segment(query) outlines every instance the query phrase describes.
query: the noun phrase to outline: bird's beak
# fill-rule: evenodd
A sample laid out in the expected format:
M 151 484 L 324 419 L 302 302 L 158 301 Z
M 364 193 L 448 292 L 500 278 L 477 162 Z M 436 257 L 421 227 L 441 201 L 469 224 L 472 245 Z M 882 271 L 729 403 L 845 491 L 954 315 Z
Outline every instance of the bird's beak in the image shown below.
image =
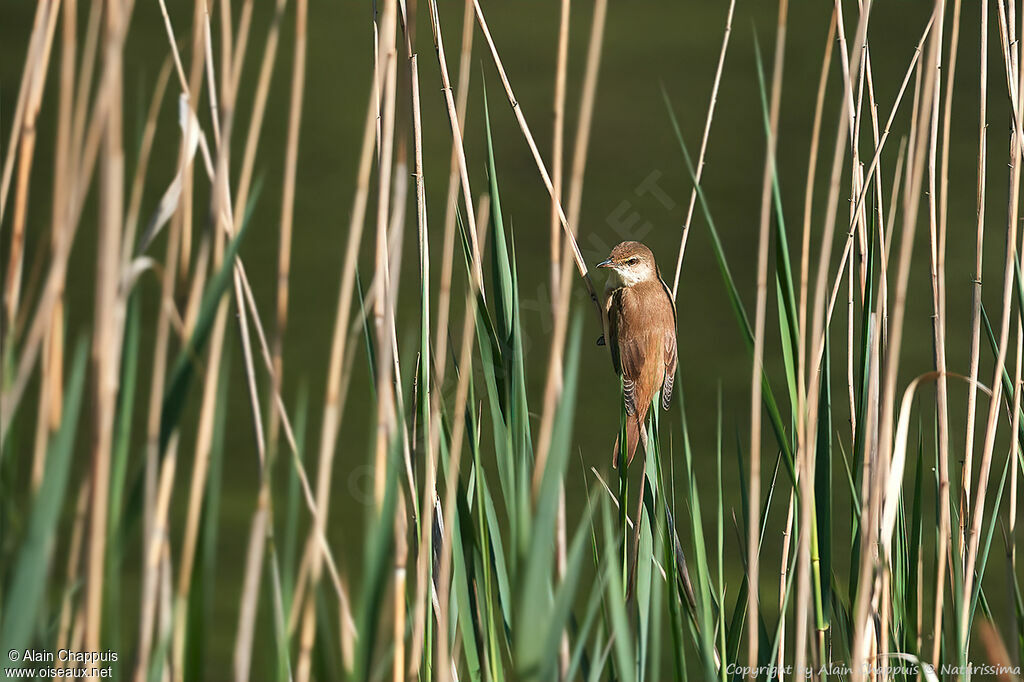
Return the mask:
M 612 267 L 613 263 L 611 259 L 607 259 L 597 264 L 595 267 L 600 268 Z

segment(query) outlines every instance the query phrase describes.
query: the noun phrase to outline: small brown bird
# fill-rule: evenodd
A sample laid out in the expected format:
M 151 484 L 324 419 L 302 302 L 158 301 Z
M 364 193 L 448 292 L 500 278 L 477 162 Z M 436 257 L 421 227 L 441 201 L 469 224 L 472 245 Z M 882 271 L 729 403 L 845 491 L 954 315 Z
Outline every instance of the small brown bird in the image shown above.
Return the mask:
M 672 394 L 677 358 L 675 307 L 670 291 L 662 279 L 652 251 L 644 244 L 634 241 L 624 241 L 613 248 L 608 258 L 596 266 L 612 270 L 605 291 L 605 313 L 613 366 L 617 374 L 622 376 L 623 396 L 627 414 L 626 436 L 627 465 L 633 460 L 638 443 L 642 440 L 647 449 L 645 423 L 647 412 L 656 392 L 660 389 L 662 407 L 667 410 Z M 613 466 L 618 466 L 620 447 L 617 437 L 613 458 Z

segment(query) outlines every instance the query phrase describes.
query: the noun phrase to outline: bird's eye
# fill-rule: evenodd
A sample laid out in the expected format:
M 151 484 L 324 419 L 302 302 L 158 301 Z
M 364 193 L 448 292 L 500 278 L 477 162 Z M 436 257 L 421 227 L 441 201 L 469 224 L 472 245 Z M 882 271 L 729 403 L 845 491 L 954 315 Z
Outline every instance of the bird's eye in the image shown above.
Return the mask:
M 638 263 L 640 258 L 636 257 L 631 257 L 628 261 L 629 264 L 634 265 Z

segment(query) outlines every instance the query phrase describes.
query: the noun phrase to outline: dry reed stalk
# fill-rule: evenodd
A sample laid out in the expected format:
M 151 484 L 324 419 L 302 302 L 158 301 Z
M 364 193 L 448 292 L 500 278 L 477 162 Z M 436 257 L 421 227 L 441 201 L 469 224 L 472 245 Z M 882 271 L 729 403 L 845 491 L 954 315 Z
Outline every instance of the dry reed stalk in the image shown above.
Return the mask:
M 422 133 L 418 61 L 418 56 L 415 50 L 414 15 L 411 22 L 407 13 L 406 4 L 401 2 L 401 16 L 409 63 L 409 76 L 414 155 L 414 168 L 413 175 L 415 179 L 417 234 L 420 257 L 420 280 L 424 289 L 422 305 L 422 339 L 429 339 L 429 241 L 423 171 Z M 395 603 L 393 633 L 396 649 L 393 664 L 393 680 L 400 682 L 406 676 L 405 625 L 407 616 L 405 601 L 408 550 L 407 535 L 403 524 L 405 516 L 401 508 L 396 516 L 395 538 L 396 542 L 395 573 Z M 421 650 L 413 643 L 408 669 L 410 675 L 419 664 L 418 657 Z M 428 380 L 418 389 L 424 392 L 423 404 L 430 405 L 430 372 L 422 373 Z M 424 442 L 430 444 L 432 435 L 430 420 L 424 419 Z M 416 490 L 410 469 L 410 500 L 416 509 Z M 429 555 L 429 551 L 422 545 L 418 545 L 418 551 Z M 420 356 L 419 362 L 430 362 L 429 357 Z M 434 465 L 427 452 L 427 467 Z M 394 353 L 396 364 L 398 355 L 395 348 Z
M 949 482 L 948 409 L 945 345 L 945 282 L 944 271 L 946 228 L 946 201 L 948 189 L 948 158 L 949 132 L 957 48 L 959 35 L 960 1 L 954 0 L 954 11 L 949 55 L 950 69 L 948 78 L 943 126 L 943 151 L 941 171 L 942 206 L 936 209 L 936 154 L 939 123 L 939 105 L 941 81 L 941 47 L 935 51 L 935 85 L 932 103 L 932 122 L 930 134 L 928 170 L 929 184 L 930 268 L 933 299 L 933 348 L 935 369 L 939 374 L 937 385 L 939 483 L 938 496 L 939 515 L 938 560 L 936 584 L 936 603 L 942 604 L 945 585 L 944 577 L 950 532 L 950 504 L 952 500 Z M 943 14 L 939 15 L 938 36 L 943 34 Z M 936 607 L 937 618 L 941 618 L 941 609 Z
M 603 46 L 604 27 L 607 11 L 607 0 L 596 0 L 581 96 L 580 117 L 575 138 L 569 197 L 569 233 L 574 236 L 578 229 L 587 154 L 596 95 L 596 89 Z M 560 273 L 561 281 L 553 334 L 552 349 L 547 370 L 543 408 L 532 483 L 534 496 L 538 493 L 549 451 L 557 402 L 561 389 L 561 362 L 568 325 L 570 270 L 563 266 Z M 562 260 L 568 260 L 572 242 L 566 241 Z M 602 314 L 602 328 L 605 323 Z
M 574 235 L 578 233 L 582 200 L 582 193 L 595 100 L 603 46 L 603 37 L 607 14 L 607 0 L 595 0 L 594 12 L 588 44 L 585 71 L 582 89 L 579 119 L 576 130 L 568 204 L 568 223 Z
M 152 518 L 143 540 L 143 570 L 150 578 L 144 581 L 141 601 L 144 619 L 142 623 L 139 641 L 139 654 L 134 676 L 135 682 L 141 682 L 147 679 L 152 665 L 150 661 L 153 651 L 154 632 L 161 613 L 160 592 L 161 582 L 165 576 L 169 579 L 169 569 L 162 561 L 168 531 L 167 516 L 175 479 L 179 433 L 171 434 L 163 459 L 159 462 L 160 470 L 151 514 Z
M 1011 170 L 1008 207 L 1008 232 L 1003 289 L 1003 311 L 1000 329 L 999 346 L 992 389 L 993 397 L 990 404 L 969 537 L 967 538 L 968 550 L 964 572 L 963 603 L 959 617 L 961 639 L 959 643 L 961 650 L 967 650 L 970 634 L 967 629 L 974 578 L 974 568 L 976 563 L 992 457 L 995 443 L 1002 386 L 1001 380 L 1006 358 L 1010 315 L 1012 306 L 1012 293 L 1018 222 L 1021 147 L 1024 143 L 1021 126 L 1022 110 L 1020 94 L 1024 86 L 1024 69 L 1020 68 L 1020 62 L 1007 60 L 1005 64 L 1010 86 L 1016 81 L 1016 88 L 1011 88 L 1011 102 L 1013 109 L 1014 130 L 1011 136 Z M 1005 33 L 1004 3 L 1000 0 L 1000 14 L 1001 32 Z M 1008 53 L 1008 42 L 1004 42 L 1004 58 Z
M 308 5 L 307 0 L 296 0 L 296 13 L 295 42 L 291 83 L 291 94 L 286 148 L 284 182 L 282 193 L 281 226 L 277 280 L 277 316 L 272 346 L 274 389 L 277 393 L 281 392 L 283 377 L 283 343 L 288 317 L 289 280 L 291 265 L 291 253 L 297 162 L 303 103 L 306 55 L 306 40 Z M 275 450 L 280 422 L 276 412 L 271 409 L 268 420 L 268 441 Z
M 26 54 L 26 58 L 20 83 L 11 130 L 0 183 L 0 225 L 6 215 L 6 204 L 15 160 L 20 147 L 18 143 L 20 135 L 24 132 L 23 120 L 30 94 L 34 88 L 38 64 L 42 61 L 40 53 L 45 49 L 49 13 L 54 9 L 52 2 L 39 2 L 37 6 Z
M 565 96 L 568 60 L 570 0 L 561 0 L 560 7 L 559 36 L 557 46 L 555 89 L 553 107 L 552 177 L 553 187 L 550 215 L 550 257 L 551 261 L 550 282 L 553 319 L 558 316 L 557 302 L 561 300 L 560 291 L 561 267 L 559 205 L 563 198 L 563 163 Z M 563 481 L 560 485 L 556 516 L 556 533 L 555 571 L 556 581 L 560 582 L 564 577 L 566 558 L 565 493 Z M 562 357 L 562 347 L 552 348 L 549 378 L 553 377 L 556 384 L 555 392 L 561 393 Z M 559 647 L 558 675 L 562 680 L 566 677 L 569 665 L 569 648 L 568 633 L 563 630 Z M 534 477 L 534 495 L 538 489 L 536 485 L 541 469 L 537 468 Z
M 188 596 L 190 592 L 199 526 L 209 467 L 213 433 L 213 425 L 218 382 L 229 302 L 225 298 L 218 307 L 211 334 L 210 347 L 204 379 L 203 394 L 197 431 L 194 461 L 187 510 L 186 521 L 179 570 L 175 614 L 176 619 L 172 647 L 176 670 L 183 670 L 187 619 Z
M 329 490 L 338 433 L 340 428 L 341 414 L 347 383 L 343 378 L 350 373 L 344 369 L 348 336 L 345 332 L 351 309 L 356 266 L 369 193 L 369 181 L 373 158 L 376 123 L 376 88 L 370 94 L 365 120 L 355 193 L 349 225 L 330 354 L 319 450 L 314 526 L 310 538 L 310 586 L 304 613 L 309 613 L 312 606 L 311 599 L 320 574 L 321 551 L 313 542 L 313 533 L 322 537 L 326 530 L 326 518 L 329 505 Z M 301 674 L 304 666 L 307 677 L 314 630 L 312 624 L 307 631 L 304 620 L 303 634 L 300 640 L 297 671 Z M 342 652 L 346 667 L 351 667 L 354 636 L 354 629 L 350 621 L 342 621 Z
M 772 180 L 774 176 L 786 35 L 788 0 L 779 0 L 776 38 L 769 106 L 768 135 L 763 173 L 757 263 L 757 285 L 753 356 L 751 376 L 749 504 L 747 550 L 747 579 L 748 587 L 747 616 L 747 658 L 749 667 L 756 668 L 758 664 L 759 591 L 761 466 L 761 427 L 762 409 L 761 388 L 767 295 L 768 247 L 772 201 Z
M 71 164 L 71 117 L 73 104 L 77 22 L 77 0 L 64 0 L 62 7 L 62 37 L 59 96 L 53 178 L 51 232 L 51 248 L 53 253 L 60 252 L 60 242 L 64 237 L 63 221 L 68 201 L 68 188 L 72 180 L 68 175 Z M 64 318 L 62 297 L 59 297 L 51 316 L 50 324 L 43 341 L 39 403 L 31 480 L 32 491 L 37 490 L 42 481 L 49 435 L 59 427 L 63 400 L 63 372 Z M 0 355 L 5 344 L 0 340 Z
M 722 42 L 708 107 L 694 179 L 694 186 L 691 193 L 686 215 L 683 225 L 680 241 L 680 245 L 672 287 L 672 299 L 676 299 L 682 264 L 697 196 L 697 192 L 702 175 L 706 150 L 715 109 L 717 102 L 717 98 L 731 31 L 731 27 L 735 4 L 735 0 L 730 0 Z
M 461 178 L 459 160 L 461 146 L 456 144 L 453 136 L 445 214 L 441 269 L 437 310 L 437 321 L 434 352 L 436 383 L 440 386 L 443 382 L 447 358 L 448 324 L 453 266 L 455 231 Z M 459 122 L 460 138 L 464 131 L 471 73 L 470 62 L 474 24 L 472 0 L 465 0 L 464 8 L 457 90 L 455 97 L 456 107 L 456 118 Z
M 478 289 L 483 292 L 484 288 L 477 223 L 477 217 L 474 213 L 461 127 L 453 98 L 449 76 L 436 0 L 428 0 L 428 10 L 430 15 L 436 55 L 437 55 L 450 128 L 453 139 L 453 146 L 456 152 L 461 180 L 467 226 L 473 255 L 473 267 Z
M 881 153 L 890 132 L 892 123 L 902 101 L 911 74 L 919 64 L 920 50 L 932 27 L 933 21 L 928 21 L 911 61 L 887 121 L 885 129 L 878 142 L 866 175 L 864 188 L 859 193 L 855 205 L 859 206 L 865 197 L 868 185 L 877 175 Z M 844 249 L 839 262 L 838 272 L 833 282 L 827 306 L 826 324 L 830 322 L 842 282 L 842 274 L 851 255 L 855 233 L 856 221 L 851 220 Z M 824 350 L 824 338 L 821 337 L 816 347 L 815 365 L 821 362 Z M 885 283 L 885 262 L 888 256 L 888 248 L 886 248 L 886 258 L 882 260 L 881 271 L 881 292 L 886 292 Z M 880 235 L 880 239 L 887 239 L 891 236 L 892 220 L 895 214 L 890 214 L 889 228 Z M 914 111 L 918 105 L 918 93 L 915 92 Z M 884 296 L 881 300 L 885 304 Z M 883 312 L 887 309 L 883 307 Z
M 103 87 L 101 96 L 107 101 L 105 116 L 100 184 L 100 222 L 97 252 L 96 306 L 92 356 L 95 380 L 93 412 L 95 429 L 92 446 L 92 491 L 86 597 L 85 645 L 87 650 L 99 651 L 106 547 L 110 458 L 112 429 L 119 378 L 120 344 L 119 324 L 123 317 L 124 298 L 117 292 L 123 216 L 124 155 L 122 143 L 122 88 L 123 48 L 128 16 L 126 7 L 116 0 L 108 0 L 105 11 Z
M 598 73 L 600 68 L 604 31 L 604 21 L 607 11 L 607 0 L 596 0 L 594 7 L 594 17 L 587 54 L 587 62 L 580 104 L 580 123 L 577 128 L 572 157 L 572 172 L 569 189 L 569 232 L 573 235 L 579 229 L 580 211 L 583 199 L 583 184 L 587 161 L 587 151 L 593 117 Z M 540 434 L 532 484 L 535 498 L 539 494 L 550 447 L 558 398 L 561 393 L 561 358 L 564 348 L 568 322 L 569 295 L 560 291 L 569 288 L 569 269 L 562 267 L 560 273 L 559 297 L 553 301 L 557 311 L 554 321 L 554 329 L 544 393 L 544 409 L 542 413 Z M 562 256 L 568 258 L 570 246 L 566 246 Z
M 489 48 L 494 63 L 497 69 L 508 99 L 547 190 L 553 202 L 558 203 L 550 177 L 539 152 L 520 105 L 516 99 L 489 30 L 478 0 L 473 0 L 476 17 Z M 574 235 L 559 203 L 558 214 L 567 238 L 571 245 L 576 266 L 592 301 L 604 332 L 604 320 L 601 304 L 593 285 L 588 268 L 583 259 Z
M 780 562 L 779 597 L 778 604 L 779 614 L 778 647 L 775 653 L 774 663 L 781 669 L 784 667 L 785 655 L 786 625 L 786 600 L 788 568 L 794 518 L 794 508 L 795 496 L 792 490 L 789 497 L 787 516 L 782 532 L 782 550 Z
M 306 1 L 298 0 L 296 16 L 296 32 L 281 214 L 281 227 L 278 266 L 277 313 L 270 371 L 272 382 L 271 404 L 281 392 L 283 364 L 282 357 L 283 335 L 287 320 L 288 285 L 299 130 L 305 69 Z M 248 679 L 256 616 L 258 609 L 260 576 L 267 542 L 273 542 L 272 499 L 270 488 L 270 470 L 275 453 L 281 412 L 271 407 L 265 445 L 269 443 L 269 452 L 265 455 L 261 448 L 261 485 L 251 525 L 250 540 L 234 661 L 236 679 Z M 259 134 L 266 105 L 285 1 L 279 0 L 267 39 L 256 93 L 255 110 L 247 138 L 241 177 L 234 209 L 236 231 L 241 226 L 240 221 L 246 204 Z M 251 303 L 251 291 L 239 260 L 235 274 L 238 303 L 242 307 L 241 295 L 245 295 L 258 327 L 258 312 Z M 281 610 L 281 589 L 276 560 L 271 552 L 270 560 L 276 620 L 283 622 Z M 243 333 L 243 345 L 247 348 L 246 361 L 247 371 L 254 375 L 247 339 Z M 259 423 L 258 399 L 253 389 L 252 396 L 254 416 Z M 257 439 L 262 438 L 262 431 L 257 427 Z
M 904 195 L 903 228 L 897 281 L 886 358 L 886 368 L 881 390 L 877 434 L 871 432 L 879 441 L 870 484 L 867 491 L 868 503 L 861 507 L 867 510 L 868 526 L 863 529 L 861 547 L 869 547 L 878 530 L 873 524 L 878 515 L 885 484 L 884 475 L 892 449 L 892 431 L 897 371 L 899 364 L 911 256 L 919 203 L 918 190 L 922 182 L 927 140 L 924 135 L 931 120 L 931 107 L 924 104 L 931 101 L 936 73 L 934 69 L 926 69 L 919 100 L 915 92 L 915 111 L 912 117 L 911 144 L 912 153 L 907 168 L 907 189 Z M 856 657 L 864 650 L 869 606 L 877 594 L 877 580 L 870 596 L 864 588 L 859 591 L 856 605 L 854 647 L 855 666 L 860 664 Z M 937 0 L 933 12 L 933 22 L 938 24 L 939 30 L 932 33 L 929 43 L 929 65 L 937 62 L 936 54 L 941 47 L 941 0 Z M 870 552 L 863 552 L 859 584 L 866 587 L 872 566 Z M 861 671 L 855 670 L 858 680 Z
M 876 167 L 876 171 L 867 177 L 866 182 L 870 182 L 875 189 L 876 214 L 875 218 L 877 222 L 879 253 L 886 253 L 884 245 L 885 245 L 888 234 L 883 213 L 884 202 L 882 188 L 882 174 L 881 169 Z M 881 134 L 878 116 L 878 109 L 874 92 L 874 87 L 870 52 L 865 53 L 865 63 L 870 106 L 872 133 L 872 141 L 876 149 L 880 148 L 881 142 Z M 887 296 L 884 260 L 883 265 L 880 269 L 878 295 L 883 302 L 882 319 L 885 319 L 885 300 Z M 902 147 L 898 153 L 898 163 L 902 156 Z M 891 197 L 892 201 L 895 202 L 895 197 Z
M 805 410 L 808 416 L 804 425 L 803 436 L 799 441 L 798 460 L 803 470 L 801 481 L 800 533 L 798 537 L 799 560 L 798 564 L 796 613 L 798 614 L 795 644 L 795 665 L 797 670 L 806 670 L 806 631 L 810 592 L 811 557 L 809 544 L 813 525 L 812 512 L 813 476 L 806 475 L 814 468 L 810 450 L 817 427 L 817 407 L 819 387 L 817 379 L 821 356 L 818 352 L 810 371 L 805 374 L 808 384 Z M 841 175 L 849 122 L 847 103 L 851 98 L 853 85 L 851 78 L 843 78 L 843 104 L 839 113 L 830 179 L 830 186 L 817 269 L 812 323 L 811 344 L 824 348 L 824 299 L 833 239 Z M 865 2 L 858 21 L 849 73 L 855 75 L 860 67 L 862 48 L 866 41 L 867 25 L 872 3 Z M 835 12 L 838 27 L 840 10 L 837 0 Z M 844 265 L 840 263 L 837 282 L 841 280 Z M 851 243 L 847 240 L 847 252 Z
M 10 179 L 14 169 L 14 161 L 17 157 L 18 143 L 18 136 L 22 130 L 22 122 L 25 117 L 25 110 L 38 59 L 36 57 L 46 29 L 46 15 L 49 5 L 40 1 L 36 6 L 36 14 L 32 24 L 32 31 L 29 35 L 29 45 L 26 51 L 25 66 L 22 71 L 22 80 L 18 87 L 14 107 L 13 123 L 10 128 L 10 137 L 7 143 L 7 153 L 4 159 L 2 176 L 0 174 L 0 224 L 3 224 L 3 219 L 7 214 L 7 191 L 10 187 Z
M 979 65 L 979 118 L 977 180 L 977 225 L 975 273 L 971 283 L 972 296 L 971 305 L 971 341 L 966 429 L 966 438 L 959 499 L 959 560 L 963 566 L 965 548 L 966 528 L 974 447 L 976 416 L 977 382 L 980 356 L 981 299 L 986 186 L 987 142 L 988 26 L 988 3 L 983 3 L 981 7 Z
M 281 21 L 287 0 L 276 0 L 274 14 L 265 43 L 254 99 L 251 122 L 248 130 L 233 210 L 235 232 L 239 231 L 247 203 L 258 142 L 262 126 L 277 49 Z M 233 68 L 237 76 L 241 67 L 241 60 L 236 58 Z M 233 77 L 232 83 L 237 85 L 237 78 Z M 295 82 L 293 73 L 293 88 Z
M 237 267 L 234 273 L 236 296 L 236 307 L 243 351 L 243 362 L 249 394 L 261 476 L 261 487 L 251 525 L 250 543 L 243 581 L 243 588 L 240 600 L 238 627 L 233 660 L 235 676 L 238 681 L 248 679 L 252 641 L 259 598 L 259 586 L 262 570 L 262 559 L 266 532 L 266 518 L 269 512 L 268 463 L 266 448 L 265 432 L 262 421 L 259 395 L 256 386 L 255 374 L 246 309 L 240 290 L 242 285 Z
M 18 166 L 17 181 L 14 200 L 14 211 L 4 289 L 4 321 L 7 329 L 12 327 L 18 311 L 24 255 L 30 175 L 34 156 L 36 137 L 36 123 L 41 105 L 60 3 L 59 0 L 49 0 L 46 4 L 45 30 L 37 53 L 26 64 L 26 70 L 32 65 L 31 84 L 28 89 L 19 139 Z
M 560 266 L 558 296 L 553 302 L 554 328 L 546 381 L 539 439 L 532 484 L 534 498 L 538 495 L 551 445 L 555 412 L 562 387 L 562 371 L 564 347 L 568 326 L 568 315 L 571 299 L 571 278 L 570 241 L 566 239 L 561 247 L 565 250 L 559 259 Z M 587 154 L 603 41 L 604 26 L 607 8 L 607 0 L 596 0 L 581 97 L 580 118 L 575 139 L 569 202 L 569 228 L 571 235 L 577 232 Z M 556 524 L 556 574 L 561 578 L 565 562 L 565 493 L 563 484 L 559 496 Z M 560 646 L 559 665 L 560 674 L 564 677 L 568 668 L 569 656 L 568 632 L 563 632 Z M 558 208 L 553 201 L 553 214 Z
M 798 315 L 799 340 L 797 369 L 798 378 L 797 438 L 802 439 L 804 434 L 803 423 L 805 418 L 806 384 L 807 319 L 810 237 L 813 200 L 824 100 L 832 57 L 836 28 L 836 12 L 833 7 L 818 85 L 808 161 L 808 168 L 805 192 L 801 249 L 800 284 Z
M 840 63 L 844 79 L 851 80 L 857 78 L 856 103 L 852 89 L 844 95 L 850 121 L 848 130 L 851 152 L 851 177 L 852 195 L 856 196 L 865 185 L 859 151 L 859 136 L 863 87 L 866 70 L 863 66 L 851 75 L 842 9 L 841 4 L 835 6 L 837 22 L 837 33 L 839 44 Z M 851 231 L 858 239 L 857 244 L 859 251 L 860 268 L 859 268 L 861 291 L 864 291 L 866 273 L 867 225 L 859 201 L 850 208 L 850 219 Z M 861 59 L 866 61 L 867 53 L 867 43 L 865 42 Z M 863 4 L 858 2 L 858 9 L 863 12 Z
M 565 99 L 568 59 L 570 0 L 561 0 L 560 5 L 559 35 L 557 45 L 555 87 L 553 106 L 552 169 L 553 199 L 551 203 L 550 220 L 550 254 L 551 264 L 550 281 L 552 306 L 558 298 L 560 271 L 559 263 L 561 258 L 560 243 L 560 222 L 558 216 L 558 207 L 562 199 L 562 193 Z M 552 315 L 557 314 L 553 308 Z
M 197 431 L 194 460 L 179 569 L 172 647 L 172 653 L 176 675 L 183 669 L 184 659 L 188 596 L 190 591 L 200 519 L 211 452 L 215 406 L 229 302 L 225 299 L 219 304 L 212 328 Z M 213 75 L 213 57 L 211 43 L 204 38 L 209 35 L 209 19 L 204 0 L 196 0 L 194 19 L 195 23 L 193 48 L 198 49 L 193 60 L 189 92 L 198 92 L 205 64 L 209 83 L 209 100 L 217 145 L 220 145 L 220 126 L 216 111 L 217 92 Z M 223 256 L 223 239 L 216 229 L 204 240 L 194 272 L 193 282 L 186 313 L 186 328 L 190 328 L 197 312 L 204 281 L 210 241 L 214 242 L 214 267 L 221 267 Z M 171 32 L 172 54 L 177 54 Z
M 80 487 L 77 497 L 65 573 L 65 580 L 67 585 L 72 585 L 79 580 L 85 524 L 87 516 L 89 497 L 89 481 L 85 480 Z M 73 608 L 73 590 L 66 590 L 62 602 L 57 631 L 57 649 L 67 649 L 70 643 Z M 62 668 L 67 667 L 67 661 L 59 661 L 57 667 Z
M 89 17 L 72 127 L 72 181 L 64 225 L 64 230 L 51 255 L 49 272 L 31 325 L 23 337 L 13 379 L 6 382 L 0 402 L 0 442 L 6 437 L 14 413 L 27 386 L 55 311 L 60 301 L 66 275 L 69 255 L 76 235 L 85 194 L 90 184 L 104 131 L 105 97 L 96 97 L 91 115 L 86 126 L 87 90 L 82 84 L 91 81 L 100 30 L 101 3 L 93 3 Z M 7 335 L 6 331 L 2 337 L 6 344 Z
M 455 98 L 455 118 L 459 134 L 453 138 L 449 169 L 437 310 L 437 320 L 432 358 L 422 358 L 421 362 L 431 362 L 433 369 L 431 375 L 438 391 L 431 394 L 428 402 L 430 410 L 425 426 L 427 431 L 424 482 L 420 509 L 422 514 L 418 546 L 415 608 L 412 620 L 412 632 L 408 666 L 410 676 L 422 662 L 427 613 L 427 603 L 431 596 L 436 597 L 435 583 L 427 577 L 431 570 L 433 551 L 433 531 L 437 498 L 437 463 L 441 422 L 441 405 L 438 394 L 444 383 L 448 357 L 447 347 L 458 193 L 462 176 L 460 162 L 462 151 L 461 141 L 465 123 L 471 70 L 470 65 L 473 31 L 473 15 L 472 0 L 466 0 L 464 6 L 457 91 Z M 434 25 L 434 7 L 428 4 L 432 25 Z M 434 33 L 435 47 L 440 45 L 440 33 Z M 450 98 L 450 88 L 446 93 L 446 106 Z M 487 211 L 482 207 L 477 214 L 483 214 Z

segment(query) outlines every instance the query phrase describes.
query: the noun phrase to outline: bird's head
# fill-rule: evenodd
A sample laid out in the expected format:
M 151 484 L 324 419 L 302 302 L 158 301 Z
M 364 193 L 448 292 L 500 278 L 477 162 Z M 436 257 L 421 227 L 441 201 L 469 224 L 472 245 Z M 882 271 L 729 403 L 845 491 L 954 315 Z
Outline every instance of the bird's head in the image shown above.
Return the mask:
M 656 263 L 652 251 L 642 243 L 634 241 L 624 241 L 614 247 L 606 260 L 598 263 L 596 267 L 611 269 L 624 286 L 629 287 L 641 282 L 654 280 L 658 278 Z

